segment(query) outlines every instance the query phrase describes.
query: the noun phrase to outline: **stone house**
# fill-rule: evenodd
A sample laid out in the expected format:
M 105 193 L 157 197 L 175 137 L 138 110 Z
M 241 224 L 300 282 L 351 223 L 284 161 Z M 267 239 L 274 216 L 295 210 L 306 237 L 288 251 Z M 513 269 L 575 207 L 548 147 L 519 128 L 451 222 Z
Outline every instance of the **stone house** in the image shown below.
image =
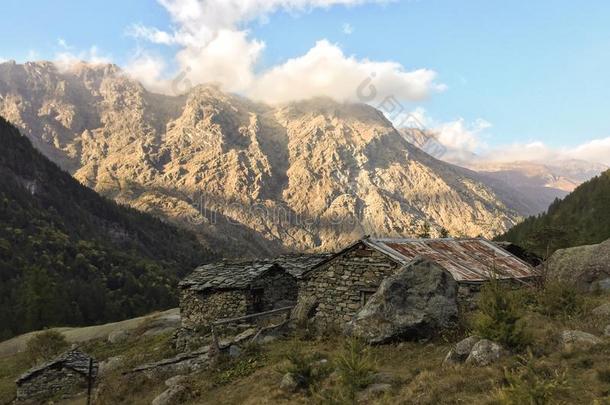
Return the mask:
M 458 300 L 470 300 L 473 294 L 480 290 L 481 285 L 492 277 L 501 280 L 522 283 L 536 276 L 533 267 L 507 251 L 484 239 L 376 239 L 367 237 L 351 245 L 314 266 L 303 275 L 302 287 L 299 291 L 298 307 L 309 307 L 305 310 L 317 325 L 324 326 L 340 326 L 350 321 L 376 291 L 384 279 L 394 274 L 401 268 L 416 259 L 425 259 L 447 270 L 458 283 Z
M 86 354 L 77 349 L 73 349 L 59 356 L 53 360 L 31 369 L 24 374 L 16 381 L 17 389 L 17 401 L 40 400 L 61 394 L 67 396 L 86 391 L 89 383 L 89 376 L 93 381 L 97 377 L 98 369 L 98 362 Z
M 304 272 L 330 255 L 285 255 L 277 258 L 245 261 L 227 260 L 201 266 L 180 282 L 180 308 L 183 328 L 192 328 L 205 325 L 222 318 L 232 318 L 262 312 L 295 304 L 298 296 L 298 281 Z

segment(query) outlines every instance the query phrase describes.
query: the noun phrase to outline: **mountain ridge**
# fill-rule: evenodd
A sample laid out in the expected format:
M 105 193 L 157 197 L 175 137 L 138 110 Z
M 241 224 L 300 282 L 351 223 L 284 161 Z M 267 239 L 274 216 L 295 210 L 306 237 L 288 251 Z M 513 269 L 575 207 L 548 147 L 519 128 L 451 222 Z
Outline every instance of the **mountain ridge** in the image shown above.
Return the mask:
M 184 96 L 157 96 L 113 67 L 79 65 L 74 71 L 61 72 L 49 64 L 0 64 L 0 114 L 17 124 L 42 152 L 68 170 L 82 183 L 115 200 L 164 217 L 195 231 L 208 246 L 240 254 L 265 255 L 291 250 L 310 251 L 334 250 L 365 234 L 413 236 L 427 223 L 436 235 L 444 228 L 454 235 L 491 236 L 517 222 L 525 209 L 519 193 L 507 192 L 485 182 L 479 174 L 435 159 L 405 140 L 381 112 L 367 105 L 338 103 L 329 99 L 317 99 L 270 106 L 225 93 L 212 86 L 197 86 Z

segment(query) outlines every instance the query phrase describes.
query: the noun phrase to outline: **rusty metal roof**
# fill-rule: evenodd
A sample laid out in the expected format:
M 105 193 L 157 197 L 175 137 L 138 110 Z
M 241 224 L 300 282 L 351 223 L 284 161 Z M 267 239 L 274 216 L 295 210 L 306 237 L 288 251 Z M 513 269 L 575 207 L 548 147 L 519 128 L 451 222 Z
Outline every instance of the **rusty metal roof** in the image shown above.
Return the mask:
M 456 281 L 471 282 L 485 281 L 493 277 L 500 279 L 522 279 L 536 276 L 534 269 L 528 264 L 510 253 L 500 248 L 489 241 L 481 238 L 471 239 L 393 239 L 365 238 L 360 242 L 385 254 L 401 264 L 406 264 L 416 258 L 425 258 L 438 264 L 450 272 Z

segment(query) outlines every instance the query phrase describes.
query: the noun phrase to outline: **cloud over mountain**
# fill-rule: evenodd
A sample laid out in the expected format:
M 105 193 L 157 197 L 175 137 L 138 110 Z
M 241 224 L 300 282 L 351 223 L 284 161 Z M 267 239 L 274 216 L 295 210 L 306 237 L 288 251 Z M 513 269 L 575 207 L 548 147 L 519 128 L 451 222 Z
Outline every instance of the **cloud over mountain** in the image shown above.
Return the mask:
M 339 46 L 321 38 L 306 54 L 291 59 L 262 71 L 256 69 L 265 48 L 264 42 L 252 37 L 247 25 L 256 20 L 265 20 L 271 14 L 280 10 L 295 13 L 338 5 L 349 6 L 365 3 L 385 3 L 379 0 L 270 0 L 232 1 L 210 0 L 158 0 L 168 12 L 176 27 L 172 31 L 166 31 L 153 27 L 135 25 L 128 31 L 131 35 L 158 44 L 178 47 L 175 58 L 179 68 L 175 80 L 168 80 L 164 71 L 167 64 L 163 59 L 144 53 L 134 59 L 127 68 L 128 72 L 153 90 L 174 94 L 185 87 L 212 82 L 220 84 L 223 89 L 271 103 L 291 101 L 318 96 L 325 96 L 344 101 L 358 101 L 357 89 L 365 81 L 371 78 L 377 95 L 381 97 L 393 96 L 402 100 L 419 100 L 434 92 L 444 90 L 445 86 L 435 82 L 437 73 L 428 69 L 408 70 L 400 64 L 392 61 L 373 61 L 346 55 Z

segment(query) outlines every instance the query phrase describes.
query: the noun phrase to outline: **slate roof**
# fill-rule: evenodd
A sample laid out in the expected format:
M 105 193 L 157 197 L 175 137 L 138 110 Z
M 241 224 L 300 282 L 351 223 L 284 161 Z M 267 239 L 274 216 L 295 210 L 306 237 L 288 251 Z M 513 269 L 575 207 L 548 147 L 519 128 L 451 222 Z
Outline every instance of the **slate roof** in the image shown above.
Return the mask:
M 58 368 L 58 367 L 71 369 L 81 374 L 86 377 L 89 372 L 89 363 L 92 357 L 77 349 L 73 349 L 62 354 L 52 360 L 29 370 L 18 378 L 15 384 L 20 384 L 42 372 L 50 368 Z M 98 369 L 98 362 L 93 359 L 92 375 L 95 379 Z
M 288 271 L 292 275 L 298 279 L 300 279 L 306 271 L 333 255 L 330 253 L 322 253 L 320 254 L 289 254 L 280 256 L 272 260 Z
M 330 256 L 330 254 L 290 254 L 271 259 L 243 260 L 225 260 L 204 265 L 197 268 L 188 276 L 179 283 L 180 287 L 193 289 L 197 291 L 204 291 L 210 289 L 247 289 L 257 279 L 272 269 L 282 269 L 286 271 L 295 278 L 300 278 L 305 271 L 316 264 Z
M 403 239 L 381 238 L 363 238 L 332 257 L 336 257 L 353 248 L 361 243 L 384 254 L 401 265 L 405 265 L 417 258 L 424 258 L 436 263 L 450 272 L 456 281 L 477 282 L 489 280 L 492 276 L 499 279 L 527 279 L 537 275 L 533 267 L 512 254 L 483 238 L 469 239 L 454 239 L 450 238 L 438 239 Z M 331 259 L 327 260 L 315 266 L 316 269 Z
M 277 267 L 275 263 L 263 260 L 247 261 L 235 261 L 223 260 L 223 261 L 207 264 L 197 268 L 179 284 L 181 288 L 188 288 L 199 291 L 204 291 L 210 289 L 246 289 L 258 278 L 274 267 Z

